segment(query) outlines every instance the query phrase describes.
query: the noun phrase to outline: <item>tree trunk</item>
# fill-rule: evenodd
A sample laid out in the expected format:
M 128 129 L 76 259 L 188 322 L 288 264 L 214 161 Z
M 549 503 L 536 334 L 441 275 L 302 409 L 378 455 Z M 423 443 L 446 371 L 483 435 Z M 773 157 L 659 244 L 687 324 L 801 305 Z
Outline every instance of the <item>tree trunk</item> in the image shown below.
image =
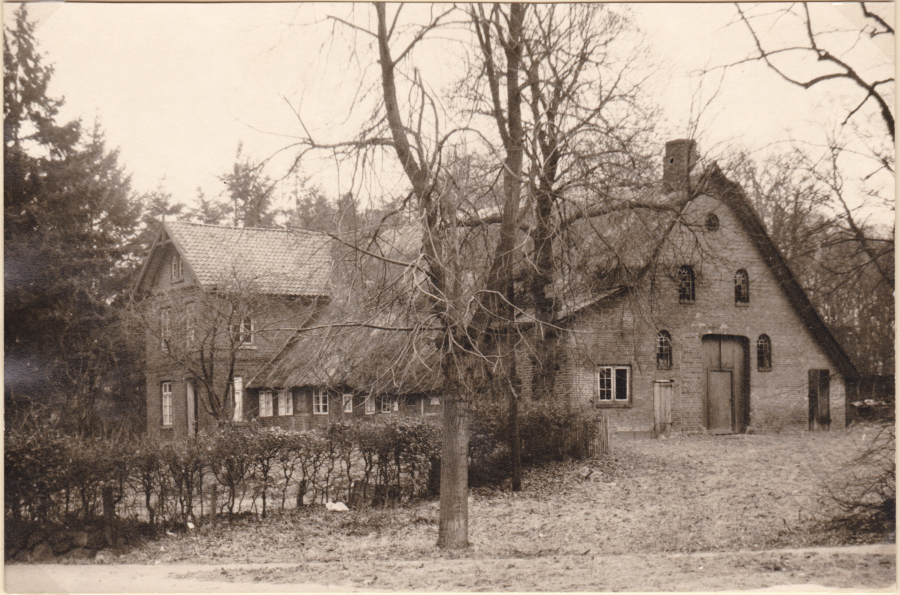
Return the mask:
M 522 490 L 522 474 L 521 449 L 519 427 L 518 396 L 514 391 L 509 401 L 509 422 L 510 434 L 509 438 L 510 444 L 512 463 L 512 491 L 517 492 Z
M 460 549 L 468 546 L 468 444 L 469 440 L 468 417 L 468 400 L 456 389 L 445 394 L 443 413 L 443 432 L 440 493 L 440 507 L 438 547 L 448 549 Z

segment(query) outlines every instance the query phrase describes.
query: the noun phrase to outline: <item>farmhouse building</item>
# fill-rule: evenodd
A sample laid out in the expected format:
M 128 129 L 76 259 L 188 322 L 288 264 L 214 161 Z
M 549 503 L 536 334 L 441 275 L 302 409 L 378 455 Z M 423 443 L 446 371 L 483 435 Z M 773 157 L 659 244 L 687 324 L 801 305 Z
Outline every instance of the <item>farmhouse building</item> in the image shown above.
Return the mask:
M 216 427 L 218 419 L 242 422 L 249 418 L 253 405 L 246 389 L 251 378 L 291 345 L 298 329 L 314 325 L 330 302 L 331 242 L 325 234 L 279 229 L 234 228 L 179 222 L 163 222 L 136 283 L 135 296 L 141 300 L 141 317 L 146 337 L 148 431 L 173 439 Z M 267 394 L 263 411 L 287 415 L 320 409 L 323 402 L 312 392 L 280 392 Z
M 857 375 L 854 366 L 816 312 L 767 233 L 740 186 L 726 179 L 715 163 L 699 176 L 692 176 L 693 141 L 672 141 L 666 146 L 661 204 L 676 203 L 688 193 L 693 197 L 674 212 L 661 212 L 654 217 L 628 215 L 606 224 L 619 226 L 619 232 L 611 242 L 607 236 L 600 251 L 615 254 L 614 263 L 598 268 L 592 294 L 562 307 L 558 323 L 567 330 L 562 336 L 563 354 L 555 379 L 558 397 L 607 411 L 611 432 L 641 435 L 659 435 L 673 431 L 727 433 L 797 427 L 814 429 L 845 426 L 847 386 Z M 520 367 L 522 378 L 530 378 L 533 362 L 522 356 Z M 530 383 L 525 383 L 526 396 L 544 398 L 530 393 Z
M 582 221 L 584 231 L 577 262 L 556 285 L 561 356 L 556 371 L 554 399 L 606 412 L 612 433 L 654 436 L 675 432 L 739 433 L 795 427 L 823 429 L 845 425 L 848 389 L 856 377 L 855 368 L 813 307 L 770 238 L 741 188 L 726 178 L 714 163 L 699 175 L 692 172 L 695 154 L 693 141 L 672 141 L 666 145 L 662 188 L 652 189 L 649 209 L 620 211 Z M 136 294 L 144 297 L 147 339 L 148 429 L 173 439 L 215 426 L 217 418 L 239 423 L 251 420 L 301 431 L 342 419 L 397 414 L 429 416 L 441 412 L 439 361 L 432 344 L 409 342 L 409 337 L 373 326 L 342 325 L 352 307 L 334 298 L 333 243 L 325 234 L 277 229 L 244 229 L 166 221 L 160 229 L 137 283 Z M 518 370 L 525 399 L 546 399 L 530 389 L 535 356 L 530 347 L 540 329 L 533 316 L 523 316 Z

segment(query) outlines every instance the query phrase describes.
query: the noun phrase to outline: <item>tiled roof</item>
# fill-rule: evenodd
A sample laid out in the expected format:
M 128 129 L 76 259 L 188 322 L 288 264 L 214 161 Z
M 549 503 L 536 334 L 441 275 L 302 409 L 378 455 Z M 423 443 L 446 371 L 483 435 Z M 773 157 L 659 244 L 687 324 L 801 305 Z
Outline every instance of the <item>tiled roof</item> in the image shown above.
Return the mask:
M 164 227 L 204 289 L 222 288 L 230 282 L 238 282 L 258 293 L 275 295 L 328 296 L 332 262 L 330 238 L 324 234 L 302 230 L 235 228 L 180 222 L 165 222 Z

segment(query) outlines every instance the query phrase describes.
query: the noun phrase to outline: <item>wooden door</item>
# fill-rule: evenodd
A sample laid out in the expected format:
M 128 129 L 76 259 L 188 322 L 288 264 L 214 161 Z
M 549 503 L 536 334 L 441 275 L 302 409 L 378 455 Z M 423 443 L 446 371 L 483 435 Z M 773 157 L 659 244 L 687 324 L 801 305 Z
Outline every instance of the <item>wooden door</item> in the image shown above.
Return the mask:
M 749 340 L 743 337 L 720 335 L 703 336 L 704 360 L 706 382 L 705 417 L 708 431 L 714 433 L 729 433 L 743 431 L 749 422 Z
M 673 383 L 670 381 L 658 381 L 654 383 L 654 431 L 657 436 L 666 434 L 671 426 L 671 411 L 673 396 Z
M 734 403 L 732 371 L 728 370 L 708 370 L 707 406 L 707 430 L 713 433 L 730 433 L 734 431 L 733 407 Z

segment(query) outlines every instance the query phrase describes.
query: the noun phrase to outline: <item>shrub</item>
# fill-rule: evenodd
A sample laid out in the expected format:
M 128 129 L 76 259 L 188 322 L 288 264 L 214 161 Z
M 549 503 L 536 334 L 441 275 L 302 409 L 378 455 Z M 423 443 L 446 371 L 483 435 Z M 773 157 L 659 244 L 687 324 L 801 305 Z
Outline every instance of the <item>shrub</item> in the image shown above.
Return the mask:
M 521 402 L 519 410 L 519 434 L 521 461 L 524 466 L 533 466 L 568 458 L 581 459 L 589 456 L 598 429 L 599 413 L 593 410 L 551 400 Z M 469 448 L 471 486 L 497 484 L 511 475 L 511 435 L 507 403 L 481 402 L 476 404 Z
M 835 520 L 845 524 L 868 528 L 886 535 L 895 529 L 896 495 L 895 471 L 896 463 L 895 428 L 893 422 L 875 426 L 875 434 L 857 456 L 836 471 L 825 486 L 825 504 L 830 503 L 838 507 L 840 517 Z

